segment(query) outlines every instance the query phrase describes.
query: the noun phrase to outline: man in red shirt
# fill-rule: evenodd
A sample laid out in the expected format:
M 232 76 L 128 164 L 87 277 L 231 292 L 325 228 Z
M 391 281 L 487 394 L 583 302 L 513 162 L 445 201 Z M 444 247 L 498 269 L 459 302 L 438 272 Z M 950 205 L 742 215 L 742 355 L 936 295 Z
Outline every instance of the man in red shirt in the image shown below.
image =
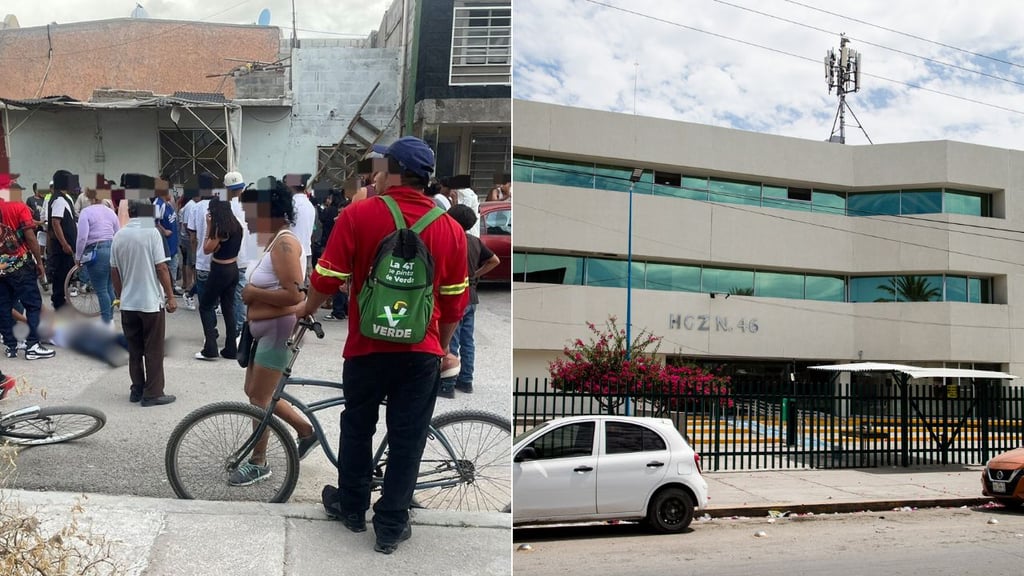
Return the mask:
M 31 360 L 55 357 L 54 351 L 44 348 L 40 342 L 38 332 L 42 303 L 37 278 L 45 278 L 40 250 L 35 233 L 35 221 L 27 205 L 20 202 L 8 202 L 0 195 L 0 329 L 7 358 L 17 358 L 17 343 L 13 329 L 15 321 L 11 310 L 19 300 L 24 307 L 29 330 L 26 340 L 26 359 Z M 8 190 L 12 180 L 9 174 L 3 173 L 0 177 L 0 190 Z
M 371 451 L 380 405 L 387 398 L 386 414 L 389 448 L 389 457 L 381 496 L 374 506 L 375 551 L 390 554 L 411 535 L 408 514 L 440 382 L 441 363 L 468 300 L 467 244 L 462 227 L 446 213 L 432 223 L 419 235 L 434 259 L 434 307 L 425 338 L 416 344 L 388 342 L 364 336 L 359 329 L 358 294 L 366 282 L 380 241 L 395 230 L 395 221 L 383 198 L 371 197 L 343 209 L 311 277 L 311 288 L 303 314 L 311 317 L 328 297 L 336 293 L 343 282 L 350 282 L 349 332 L 343 351 L 343 379 L 346 399 L 339 453 L 339 488 L 325 487 L 323 498 L 328 515 L 339 519 L 353 532 L 365 531 L 365 515 L 370 503 Z M 376 191 L 395 199 L 409 227 L 435 206 L 424 193 L 434 166 L 434 154 L 426 143 L 415 137 L 403 137 L 388 147 L 374 146 L 374 150 L 385 155 L 401 175 L 389 175 L 387 187 Z

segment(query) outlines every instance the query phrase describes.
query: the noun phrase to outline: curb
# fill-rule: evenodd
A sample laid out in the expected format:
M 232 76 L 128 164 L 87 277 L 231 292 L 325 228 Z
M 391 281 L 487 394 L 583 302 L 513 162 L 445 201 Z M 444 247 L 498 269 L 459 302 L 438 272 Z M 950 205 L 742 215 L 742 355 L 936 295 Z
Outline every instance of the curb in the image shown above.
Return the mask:
M 154 512 L 166 514 L 184 514 L 218 516 L 244 515 L 335 522 L 324 513 L 320 504 L 302 503 L 288 503 L 274 504 L 254 502 L 233 502 L 169 499 L 127 495 L 119 496 L 92 493 L 50 492 L 41 492 L 13 489 L 2 489 L 0 493 L 10 503 L 32 508 L 70 509 L 78 504 L 85 510 L 95 509 L 119 511 L 124 513 L 141 512 Z M 443 527 L 511 529 L 511 514 L 498 512 L 474 512 L 420 509 L 414 509 L 410 515 L 410 522 L 415 525 Z
M 924 508 L 942 507 L 947 508 L 957 508 L 983 505 L 993 501 L 990 497 L 973 497 L 971 498 L 946 498 L 839 502 L 799 504 L 785 504 L 762 506 L 752 506 L 709 508 L 701 511 L 713 518 L 750 517 L 768 516 L 771 511 L 798 514 L 816 514 L 849 513 L 869 511 L 885 511 L 903 507 Z

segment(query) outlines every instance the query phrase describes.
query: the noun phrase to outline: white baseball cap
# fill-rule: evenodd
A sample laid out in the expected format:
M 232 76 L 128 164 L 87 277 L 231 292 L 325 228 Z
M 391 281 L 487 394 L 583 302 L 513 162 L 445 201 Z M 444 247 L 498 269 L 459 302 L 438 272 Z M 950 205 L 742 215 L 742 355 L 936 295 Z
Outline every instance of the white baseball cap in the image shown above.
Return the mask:
M 238 172 L 228 172 L 224 178 L 224 185 L 229 190 L 237 190 L 245 187 L 245 183 L 242 175 Z

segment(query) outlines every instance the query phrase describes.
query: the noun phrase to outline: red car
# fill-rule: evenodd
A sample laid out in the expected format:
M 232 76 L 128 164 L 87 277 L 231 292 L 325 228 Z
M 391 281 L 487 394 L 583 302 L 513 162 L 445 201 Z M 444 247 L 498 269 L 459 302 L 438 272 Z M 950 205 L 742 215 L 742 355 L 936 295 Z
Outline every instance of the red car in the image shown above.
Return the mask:
M 512 218 L 511 201 L 493 201 L 481 203 L 479 207 L 480 231 L 480 239 L 500 260 L 500 264 L 480 279 L 485 282 L 511 282 L 511 260 Z

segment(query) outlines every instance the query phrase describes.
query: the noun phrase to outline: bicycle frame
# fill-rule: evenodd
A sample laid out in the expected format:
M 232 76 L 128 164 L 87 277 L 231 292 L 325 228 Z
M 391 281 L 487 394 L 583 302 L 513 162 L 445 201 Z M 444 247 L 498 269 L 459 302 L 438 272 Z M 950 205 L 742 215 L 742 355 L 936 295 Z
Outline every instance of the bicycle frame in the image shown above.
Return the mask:
M 314 319 L 308 317 L 299 320 L 287 344 L 293 352 L 291 359 L 285 368 L 275 390 L 270 403 L 265 410 L 265 416 L 253 433 L 229 461 L 229 469 L 233 471 L 252 453 L 258 441 L 265 432 L 279 400 L 286 400 L 307 417 L 311 424 L 329 461 L 337 468 L 338 463 L 337 456 L 330 446 L 322 426 L 315 413 L 324 409 L 343 406 L 346 401 L 343 395 L 317 401 L 307 404 L 285 391 L 285 387 L 291 385 L 310 386 L 343 390 L 343 382 L 291 377 L 292 368 L 302 347 L 302 342 L 308 329 L 313 329 L 319 338 L 323 337 L 322 330 Z M 455 455 L 454 449 L 446 437 L 428 424 L 428 437 L 434 437 L 439 441 L 457 467 L 459 462 Z M 417 483 L 416 489 L 420 489 L 455 486 L 461 482 L 464 474 L 459 468 L 457 479 Z M 376 469 L 383 456 L 388 444 L 386 435 L 375 451 L 372 462 L 372 468 Z M 374 484 L 379 483 L 375 477 Z

